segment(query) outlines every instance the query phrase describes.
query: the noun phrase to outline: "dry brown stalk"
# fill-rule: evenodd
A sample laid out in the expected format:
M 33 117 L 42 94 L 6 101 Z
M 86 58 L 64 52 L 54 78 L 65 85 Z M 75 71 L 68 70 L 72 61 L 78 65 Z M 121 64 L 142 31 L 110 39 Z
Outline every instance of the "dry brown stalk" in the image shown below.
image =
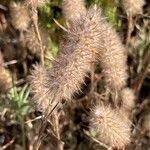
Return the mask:
M 144 68 L 142 70 L 138 75 L 132 82 L 132 88 L 137 92 L 139 92 L 143 83 L 146 76 L 147 75 L 150 64 L 150 49 L 149 47 L 144 56 L 144 57 L 143 61 L 144 60 L 143 64 Z
M 36 9 L 33 5 L 32 8 L 32 18 L 35 31 L 36 34 L 39 41 L 40 49 L 41 52 L 40 57 L 41 65 L 44 65 L 44 49 L 43 45 L 39 31 L 37 20 L 38 20 L 37 11 L 37 7 Z
M 60 131 L 59 118 L 60 114 L 59 116 L 58 112 L 54 112 L 53 115 L 53 124 L 54 132 L 56 136 L 58 141 L 57 145 L 57 149 L 59 150 L 63 150 L 64 148 L 63 147 L 64 145 L 62 141 L 61 142 Z

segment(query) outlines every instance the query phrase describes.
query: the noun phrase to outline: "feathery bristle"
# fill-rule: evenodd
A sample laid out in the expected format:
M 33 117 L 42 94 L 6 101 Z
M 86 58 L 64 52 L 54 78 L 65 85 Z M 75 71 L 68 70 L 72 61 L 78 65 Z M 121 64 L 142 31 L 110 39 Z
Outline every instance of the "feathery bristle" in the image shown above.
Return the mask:
M 8 91 L 12 86 L 12 78 L 8 70 L 7 71 L 4 67 L 0 66 L 0 93 L 4 93 Z
M 143 10 L 143 5 L 144 7 L 145 1 L 143 0 L 123 0 L 122 5 L 123 3 L 124 10 L 126 11 L 127 15 L 133 15 L 134 16 L 138 14 L 142 14 Z
M 84 15 L 86 13 L 85 0 L 63 0 L 62 5 L 62 9 L 65 16 L 65 17 L 68 21 L 73 20 L 81 16 L 82 15 Z
M 112 109 L 108 106 L 101 106 L 97 105 L 93 110 L 93 113 L 91 114 L 92 120 L 91 118 L 90 125 L 91 127 L 96 129 L 97 131 L 97 136 L 100 141 L 109 146 L 113 148 L 123 149 L 130 141 L 130 124 L 129 120 L 120 113 L 119 114 L 119 110 L 115 109 L 117 110 Z
M 125 53 L 125 49 L 126 50 L 119 37 L 115 30 L 105 21 L 101 15 L 101 22 L 99 26 L 100 26 L 101 33 L 101 37 L 99 40 L 101 46 L 99 50 L 99 59 L 101 63 L 101 67 L 102 67 L 106 82 L 109 89 L 119 90 L 126 85 L 126 81 L 128 77 L 127 72 L 127 57 Z
M 135 96 L 133 90 L 129 88 L 124 88 L 121 92 L 121 96 L 123 103 L 123 108 L 125 112 L 125 113 L 130 114 L 135 106 Z
M 48 87 L 48 91 L 45 97 L 48 97 L 52 100 L 48 101 L 52 104 L 53 100 L 58 101 L 59 101 L 64 98 L 65 99 L 70 99 L 74 92 L 80 90 L 80 84 L 84 82 L 84 79 L 87 74 L 91 70 L 93 63 L 96 59 L 96 50 L 97 50 L 99 46 L 99 41 L 98 43 L 99 37 L 99 16 L 97 12 L 97 10 L 91 8 L 86 15 L 83 16 L 83 17 L 72 22 L 72 25 L 70 30 L 67 35 L 67 39 L 65 43 L 64 43 L 62 47 L 62 51 L 58 54 L 58 56 L 54 62 L 53 64 L 53 68 L 49 71 L 48 79 L 47 80 L 49 81 L 42 81 L 44 78 L 39 82 L 43 83 L 42 82 L 46 83 L 46 87 Z M 32 78 L 36 78 L 33 76 L 37 76 L 38 73 L 34 73 Z M 31 82 L 32 86 L 34 87 L 35 82 Z M 40 92 L 43 96 L 44 92 Z M 39 101 L 38 95 L 37 97 L 37 101 Z M 33 92 L 36 94 L 38 91 Z M 43 99 L 44 102 L 47 99 Z M 49 102 L 45 102 L 46 105 Z M 37 79 L 39 80 L 39 76 Z
M 51 109 L 51 107 L 49 101 L 49 97 L 48 93 L 49 87 L 47 87 L 47 83 L 49 79 L 47 70 L 46 69 L 44 66 L 36 65 L 35 67 L 34 65 L 34 70 L 32 70 L 31 75 L 30 74 L 29 78 L 31 85 L 32 92 L 34 96 L 33 99 L 36 104 L 37 108 L 37 109 L 41 110 L 45 110 L 44 111 L 48 109 L 48 108 Z
M 16 29 L 21 31 L 26 30 L 27 30 L 30 20 L 27 7 L 26 7 L 20 2 L 16 2 L 12 1 L 10 4 L 9 8 L 10 10 L 11 19 L 11 23 L 14 27 Z

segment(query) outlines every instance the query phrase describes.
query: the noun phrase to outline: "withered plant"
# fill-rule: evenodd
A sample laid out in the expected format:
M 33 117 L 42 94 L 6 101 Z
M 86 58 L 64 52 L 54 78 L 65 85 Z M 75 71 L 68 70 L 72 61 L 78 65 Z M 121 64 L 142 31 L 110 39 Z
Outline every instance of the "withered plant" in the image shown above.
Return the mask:
M 97 130 L 97 136 L 101 142 L 102 142 L 108 146 L 109 147 L 120 149 L 123 149 L 126 145 L 130 143 L 130 128 L 131 124 L 127 117 L 122 114 L 119 113 L 121 113 L 119 109 L 113 109 L 109 106 L 104 106 L 98 105 L 92 109 L 91 119 L 90 123 L 92 128 Z
M 71 28 L 68 29 L 68 33 L 67 33 L 65 42 L 61 44 L 60 52 L 57 57 L 54 61 L 53 64 L 53 68 L 49 69 L 49 71 L 45 72 L 43 66 L 39 71 L 38 67 L 34 72 L 35 76 L 34 74 L 31 78 L 31 85 L 33 85 L 33 91 L 37 90 L 36 91 L 35 95 L 36 99 L 35 99 L 39 105 L 44 102 L 44 103 L 46 107 L 50 104 L 50 105 L 54 103 L 61 102 L 62 99 L 70 100 L 74 93 L 81 89 L 80 88 L 81 83 L 84 83 L 84 78 L 85 78 L 87 74 L 91 69 L 94 62 L 96 61 L 98 50 L 100 46 L 99 40 L 101 33 L 100 35 L 99 28 L 99 18 L 98 11 L 94 8 L 90 8 L 87 13 L 88 14 L 83 14 L 80 18 L 76 19 L 71 22 Z M 37 99 L 38 96 L 39 98 L 39 93 L 42 94 L 42 93 L 38 91 L 39 86 L 34 86 L 34 82 L 37 82 L 44 83 L 45 78 L 41 78 L 44 80 L 39 80 L 39 78 L 35 78 L 36 74 L 39 74 L 44 71 L 48 78 L 46 84 L 44 84 L 46 93 L 48 100 L 44 98 L 45 99 Z M 40 70 L 43 68 L 43 71 Z
M 7 149 L 8 146 L 11 149 L 20 149 L 22 148 L 31 150 L 50 149 L 54 150 L 73 149 L 96 149 L 127 150 L 146 150 L 150 136 L 149 126 L 150 126 L 149 96 L 148 92 L 150 71 L 149 67 L 150 61 L 150 44 L 149 11 L 150 5 L 147 6 L 148 1 L 140 0 L 126 0 L 118 1 L 107 0 L 93 1 L 98 5 L 90 6 L 93 2 L 84 0 L 62 0 L 61 5 L 59 0 L 1 0 L 0 5 L 0 104 L 5 102 L 5 98 L 8 94 L 8 105 L 0 114 L 0 149 Z M 17 114 L 22 121 L 20 128 L 12 118 Z M 23 138 L 16 136 L 23 128 Z M 31 87 L 20 88 L 28 81 Z M 28 99 L 33 108 L 29 107 Z

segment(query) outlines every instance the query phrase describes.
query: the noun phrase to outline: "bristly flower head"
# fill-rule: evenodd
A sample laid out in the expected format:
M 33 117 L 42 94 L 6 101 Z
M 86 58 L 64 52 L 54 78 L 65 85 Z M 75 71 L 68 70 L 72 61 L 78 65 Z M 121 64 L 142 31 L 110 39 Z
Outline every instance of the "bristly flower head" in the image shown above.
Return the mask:
M 10 1 L 10 6 L 9 6 L 11 18 L 11 22 L 15 29 L 17 29 L 21 31 L 27 30 L 30 20 L 27 7 L 26 7 L 20 2 L 16 2 L 12 1 L 11 3 Z
M 34 54 L 39 51 L 40 47 L 40 45 L 36 34 L 33 27 L 31 27 L 29 31 L 28 29 L 25 35 L 25 39 L 26 45 L 28 49 L 31 54 Z
M 108 146 L 109 146 L 113 148 L 122 149 L 130 142 L 130 123 L 125 116 L 124 116 L 120 113 L 119 113 L 118 109 L 113 109 L 108 106 L 101 106 L 99 105 L 94 108 L 92 113 L 91 115 L 90 126 L 95 129 L 97 130 L 97 136 L 99 140 Z
M 8 91 L 12 86 L 12 78 L 9 71 L 4 68 L 5 67 L 0 66 L 0 93 L 4 93 Z
M 121 92 L 121 96 L 123 104 L 123 106 L 122 106 L 124 111 L 126 111 L 124 112 L 128 114 L 126 115 L 130 115 L 135 106 L 135 95 L 133 90 L 129 88 L 124 88 Z
M 62 9 L 65 16 L 65 17 L 68 21 L 73 20 L 81 16 L 82 15 L 84 15 L 86 13 L 85 0 L 63 0 L 62 5 Z
M 101 46 L 99 49 L 99 58 L 103 71 L 105 78 L 106 84 L 107 82 L 107 87 L 112 90 L 120 90 L 126 85 L 126 81 L 128 77 L 127 70 L 127 59 L 125 46 L 122 43 L 117 33 L 116 32 L 106 20 L 101 16 L 100 28 L 101 32 L 101 37 L 99 40 Z
M 48 103 L 52 104 L 54 102 L 59 101 L 62 99 L 71 99 L 72 95 L 79 90 L 80 90 L 80 84 L 84 83 L 84 79 L 88 72 L 90 72 L 93 64 L 96 60 L 96 54 L 99 47 L 99 40 L 100 36 L 99 29 L 99 12 L 94 8 L 90 8 L 85 16 L 85 14 L 84 14 L 79 18 L 77 20 L 73 20 L 71 24 L 72 25 L 68 32 L 67 32 L 65 44 L 64 42 L 62 46 L 61 50 L 57 57 L 53 63 L 53 68 L 49 70 L 46 74 L 46 81 L 43 75 L 43 71 L 39 72 L 39 71 L 38 67 L 34 72 L 33 70 L 32 76 L 33 82 L 31 79 L 31 85 L 35 94 L 37 101 L 41 101 L 39 103 L 42 101 L 43 105 Z M 42 95 L 46 93 L 44 91 L 40 92 L 41 96 L 38 95 L 39 92 L 37 88 L 44 90 L 44 88 L 48 89 L 45 97 L 46 98 L 41 100 Z M 40 85 L 36 86 L 34 85 L 38 83 L 40 83 Z M 49 99 L 49 101 L 46 100 L 47 96 Z M 41 76 L 40 78 L 37 76 Z M 44 109 L 44 106 L 40 106 L 43 107 Z M 45 86 L 42 85 L 47 85 Z
M 30 74 L 29 78 L 31 85 L 32 92 L 34 96 L 33 99 L 36 104 L 37 109 L 45 111 L 52 108 L 50 105 L 49 101 L 49 97 L 48 92 L 49 88 L 46 86 L 49 79 L 47 70 L 46 69 L 44 66 L 36 65 L 35 67 L 34 65 L 34 70 L 32 70 L 31 75 Z
M 122 2 L 125 12 L 126 10 L 127 15 L 131 15 L 134 16 L 138 14 L 142 14 L 143 10 L 143 5 L 144 7 L 145 1 L 143 0 L 123 0 L 123 4 Z
M 107 87 L 112 90 L 112 89 L 117 91 L 122 89 L 126 84 L 126 81 L 128 77 L 127 72 L 127 61 L 126 50 L 115 30 L 107 23 L 106 19 L 101 15 L 100 11 L 101 10 L 97 11 L 98 25 L 97 24 L 98 28 L 99 39 L 93 36 L 100 44 L 98 49 L 99 57 L 105 78 L 106 79 Z M 80 16 L 81 17 L 85 15 L 83 14 L 87 11 L 83 11 L 81 14 L 77 8 L 79 7 L 75 7 L 75 10 L 78 10 L 78 17 L 75 17 L 74 13 L 72 14 L 74 18 L 70 19 L 70 21 L 71 23 L 71 20 L 74 20 Z M 75 4 L 72 4 L 72 1 L 68 1 L 66 0 L 66 3 L 70 3 L 71 6 L 66 7 L 67 10 L 67 8 L 71 11 L 72 11 L 71 7 L 75 6 Z M 67 14 L 70 15 L 71 13 L 66 13 L 66 17 L 67 18 L 69 18 L 69 16 L 67 16 Z M 82 4 L 82 5 L 80 4 L 81 6 L 85 6 Z M 64 9 L 65 12 L 65 6 L 63 9 Z M 84 1 L 80 1 L 80 2 L 84 3 L 82 2 Z M 89 14 L 88 12 L 85 14 Z
M 99 44 L 98 40 L 100 36 L 99 31 L 99 15 L 95 9 L 91 8 L 89 10 L 86 15 L 83 14 L 81 18 L 75 19 L 71 22 L 71 27 L 69 30 L 66 41 L 62 47 L 62 53 L 60 50 L 60 53 L 53 64 L 53 68 L 50 72 L 51 77 L 49 83 L 50 87 L 55 81 L 59 88 L 63 94 L 64 98 L 70 99 L 73 93 L 78 90 L 80 89 L 80 84 L 84 82 L 84 79 L 87 73 L 90 72 L 91 68 L 93 64 L 96 60 L 96 55 L 99 45 Z

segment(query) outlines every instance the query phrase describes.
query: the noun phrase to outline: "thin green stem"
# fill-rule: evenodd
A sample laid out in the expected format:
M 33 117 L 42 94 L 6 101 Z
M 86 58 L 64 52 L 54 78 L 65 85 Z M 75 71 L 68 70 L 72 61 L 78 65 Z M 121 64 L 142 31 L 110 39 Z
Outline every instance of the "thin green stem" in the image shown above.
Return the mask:
M 22 116 L 19 117 L 21 127 L 22 135 L 22 141 L 23 149 L 26 150 L 26 145 L 25 132 L 24 121 L 24 117 Z

